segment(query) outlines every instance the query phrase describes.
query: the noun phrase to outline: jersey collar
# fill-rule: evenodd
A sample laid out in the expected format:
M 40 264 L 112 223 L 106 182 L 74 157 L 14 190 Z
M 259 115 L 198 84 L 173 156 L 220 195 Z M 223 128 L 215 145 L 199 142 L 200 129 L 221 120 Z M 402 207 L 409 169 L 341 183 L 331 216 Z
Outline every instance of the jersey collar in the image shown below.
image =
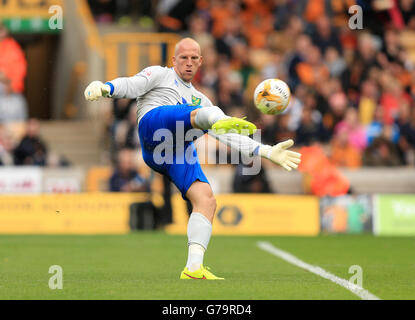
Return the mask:
M 183 81 L 180 77 L 176 72 L 172 66 L 171 68 L 174 72 L 176 76 L 176 77 L 182 84 L 188 88 L 191 88 L 192 87 L 192 83 L 191 82 L 187 82 Z

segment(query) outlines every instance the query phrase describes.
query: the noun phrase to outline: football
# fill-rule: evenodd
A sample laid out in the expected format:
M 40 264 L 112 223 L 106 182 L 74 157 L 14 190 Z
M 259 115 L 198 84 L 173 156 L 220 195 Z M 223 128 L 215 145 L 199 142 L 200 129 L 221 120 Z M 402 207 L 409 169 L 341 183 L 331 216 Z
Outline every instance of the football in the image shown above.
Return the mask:
M 290 90 L 287 84 L 283 81 L 279 79 L 268 79 L 261 82 L 256 88 L 254 94 L 254 104 L 262 113 L 272 115 L 276 115 L 280 114 L 285 111 L 289 103 L 291 94 Z

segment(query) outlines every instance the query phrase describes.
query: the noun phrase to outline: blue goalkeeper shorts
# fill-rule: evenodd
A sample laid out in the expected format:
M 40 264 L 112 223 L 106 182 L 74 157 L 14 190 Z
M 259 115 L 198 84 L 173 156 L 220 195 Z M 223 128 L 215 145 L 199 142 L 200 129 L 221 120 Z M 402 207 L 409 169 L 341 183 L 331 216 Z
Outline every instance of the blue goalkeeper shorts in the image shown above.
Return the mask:
M 186 104 L 181 105 L 161 106 L 151 110 L 140 119 L 138 132 L 142 149 L 143 158 L 146 164 L 155 171 L 167 176 L 176 186 L 180 191 L 184 199 L 187 199 L 185 195 L 187 191 L 195 180 L 199 181 L 209 183 L 201 168 L 193 141 L 184 141 L 185 134 L 192 128 L 190 113 L 201 106 L 190 106 Z

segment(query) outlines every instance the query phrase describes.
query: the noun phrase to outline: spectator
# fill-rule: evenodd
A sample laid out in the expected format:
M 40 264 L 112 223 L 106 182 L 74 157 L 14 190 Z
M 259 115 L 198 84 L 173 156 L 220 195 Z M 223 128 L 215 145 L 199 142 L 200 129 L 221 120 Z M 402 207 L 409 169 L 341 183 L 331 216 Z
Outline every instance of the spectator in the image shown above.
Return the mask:
M 282 79 L 286 78 L 286 73 L 285 66 L 283 62 L 283 56 L 278 52 L 272 52 L 270 62 L 265 65 L 261 72 L 264 79 L 277 78 Z
M 397 166 L 402 165 L 396 146 L 392 144 L 392 142 L 387 139 L 383 137 L 378 137 L 373 141 L 372 145 L 367 148 L 364 153 L 363 158 L 363 165 L 368 166 Z
M 22 93 L 24 89 L 24 81 L 26 74 L 26 69 L 27 65 L 24 53 L 20 46 L 13 38 L 8 36 L 8 32 L 4 25 L 0 23 L 0 70 L 2 74 L 1 83 L 2 81 L 3 86 L 6 86 L 6 91 L 16 93 Z
M 238 193 L 270 193 L 271 191 L 266 175 L 264 167 L 262 165 L 259 173 L 255 175 L 244 174 L 244 170 L 249 170 L 249 168 L 253 166 L 253 162 L 247 165 L 241 163 L 236 166 L 236 168 L 233 183 L 233 192 Z
M 362 71 L 363 75 L 367 74 L 367 70 L 371 68 L 372 66 L 377 65 L 376 57 L 379 50 L 381 46 L 381 42 L 373 35 L 368 33 L 362 33 L 358 39 L 358 50 L 357 59 L 361 60 L 363 64 L 361 65 L 363 66 Z
M 398 31 L 393 29 L 386 29 L 383 39 L 383 44 L 382 51 L 378 54 L 383 57 L 380 58 L 387 60 L 382 60 L 385 67 L 388 66 L 384 64 L 401 61 L 403 51 L 403 47 L 401 45 Z
M 363 10 L 364 21 L 364 29 L 370 30 L 374 34 L 378 35 L 382 33 L 383 26 L 391 24 L 391 18 L 388 11 L 390 9 L 392 9 L 394 1 L 380 1 L 378 0 L 374 1 L 360 0 L 356 0 L 356 4 L 361 6 Z
M 374 119 L 371 124 L 367 127 L 366 133 L 368 141 L 368 145 L 372 144 L 372 143 L 375 139 L 376 138 L 381 136 L 384 129 L 385 125 L 383 121 L 384 116 L 383 115 L 383 108 L 382 106 L 378 106 L 376 110 L 375 109 Z M 399 129 L 396 125 L 392 125 L 391 127 L 392 129 L 391 142 L 396 143 L 398 143 L 399 137 Z
M 133 108 L 137 105 L 135 99 L 114 99 L 113 104 L 113 115 L 114 119 L 116 122 L 126 120 L 128 117 L 131 108 L 135 109 Z
M 47 158 L 48 152 L 47 148 L 45 144 L 39 136 L 39 121 L 35 119 L 30 119 L 27 124 L 27 130 L 25 135 L 18 145 L 14 151 L 14 163 L 17 165 L 26 165 L 45 166 Z
M 299 64 L 305 61 L 307 56 L 307 53 L 311 47 L 311 38 L 306 35 L 300 35 L 296 41 L 296 47 L 294 52 L 287 58 L 288 72 L 289 86 L 294 90 L 300 82 L 300 79 L 297 68 L 298 64 Z
M 26 74 L 26 60 L 23 51 L 17 42 L 13 38 L 8 36 L 8 32 L 4 25 L 0 21 L 0 122 L 8 122 L 25 121 L 27 117 L 27 109 L 26 102 L 22 94 L 24 87 L 24 81 Z
M 398 3 L 399 8 L 404 24 L 409 28 L 413 30 L 415 30 L 415 4 L 413 0 L 399 0 Z
M 125 99 L 115 99 L 113 106 L 113 119 L 110 125 L 111 139 L 111 148 L 113 157 L 112 161 L 116 161 L 116 153 L 124 148 L 133 149 L 137 149 L 139 146 L 139 142 L 137 132 L 136 104 L 135 100 Z
M 196 8 L 195 1 L 191 0 L 178 0 L 174 1 L 166 0 L 159 0 L 157 7 L 157 11 L 159 18 L 159 32 L 180 32 L 188 29 L 187 21 L 187 17 L 193 13 Z
M 327 49 L 331 47 L 335 49 L 339 52 L 343 51 L 341 45 L 336 29 L 331 26 L 331 22 L 327 16 L 321 16 L 316 22 L 315 26 L 315 30 L 312 34 L 311 37 L 314 44 L 321 49 L 323 55 L 325 54 Z
M 118 153 L 118 157 L 117 166 L 112 175 L 109 182 L 109 188 L 111 192 L 149 192 L 150 188 L 148 182 L 138 174 L 134 164 L 133 151 L 127 149 L 123 149 Z
M 238 19 L 240 12 L 240 4 L 235 1 L 212 1 L 211 7 L 210 7 L 209 11 L 212 22 L 211 30 L 213 35 L 216 39 L 223 38 L 224 33 L 225 33 L 227 28 L 229 28 L 228 23 L 229 22 L 233 21 Z M 231 29 L 234 29 L 232 23 L 231 25 Z
M 406 101 L 406 102 L 410 102 L 410 98 L 408 94 L 404 91 L 401 85 L 391 74 L 387 72 L 383 72 L 381 76 L 380 81 L 382 88 L 383 92 L 380 98 L 380 103 L 383 108 L 383 123 L 387 124 L 391 124 L 396 120 L 399 109 L 399 106 Z
M 226 114 L 233 105 L 242 105 L 242 79 L 239 73 L 231 71 L 229 63 L 223 61 L 219 66 L 217 71 L 218 73 L 218 78 L 215 84 L 215 89 L 216 91 L 218 106 L 219 104 Z
M 313 115 L 313 110 L 309 107 L 305 107 L 303 110 L 301 122 L 299 127 L 296 131 L 296 144 L 299 146 L 310 145 L 314 142 L 323 142 L 327 141 L 327 136 L 328 134 L 321 121 L 321 115 Z
M 283 113 L 277 117 L 277 130 L 275 135 L 275 139 L 273 143 L 274 144 L 277 142 L 284 141 L 290 139 L 295 139 L 295 132 L 291 131 L 289 128 L 289 114 L 285 113 Z
M 331 135 L 334 133 L 334 129 L 339 122 L 344 118 L 346 111 L 348 103 L 347 96 L 342 92 L 337 92 L 330 95 L 328 103 L 329 103 L 329 109 L 323 116 L 323 121 L 324 125 Z
M 355 97 L 359 95 L 359 91 L 362 83 L 365 79 L 366 76 L 363 71 L 364 67 L 364 63 L 360 60 L 355 57 L 350 64 L 341 75 L 340 78 L 342 83 L 342 87 L 345 88 L 345 93 L 350 97 Z
M 247 87 L 248 80 L 251 74 L 255 72 L 254 68 L 251 63 L 250 58 L 250 53 L 249 48 L 246 43 L 242 42 L 238 42 L 232 47 L 232 51 L 231 68 L 239 73 L 241 77 L 242 83 L 235 89 L 241 92 Z
M 331 1 L 331 10 L 332 24 L 337 27 L 343 27 L 350 18 L 349 9 L 351 6 L 356 4 L 356 0 L 334 0 L 336 1 Z
M 211 47 L 207 47 L 204 51 L 204 60 L 202 66 L 200 70 L 199 75 L 196 76 L 198 81 L 202 86 L 209 87 L 213 87 L 217 83 L 218 79 L 217 65 L 218 63 L 218 57 L 217 53 L 215 49 Z
M 413 148 L 415 148 L 415 108 L 411 109 L 409 103 L 405 103 L 400 106 L 400 110 L 398 120 L 397 118 L 396 124 L 398 125 L 401 138 L 405 139 L 408 144 Z
M 330 159 L 333 164 L 340 167 L 357 168 L 361 166 L 362 151 L 351 143 L 350 134 L 345 126 L 340 126 L 331 143 L 331 155 Z
M 26 121 L 28 116 L 27 111 L 27 105 L 26 101 L 24 97 L 21 93 L 13 93 L 10 86 L 11 82 L 0 69 L 0 123 L 9 123 Z
M 304 17 L 306 21 L 310 23 L 314 23 L 319 20 L 323 15 L 324 17 L 326 13 L 326 9 L 325 0 L 310 0 L 308 1 L 303 1 L 307 3 L 306 4 L 304 10 Z
M 415 165 L 415 112 L 413 108 L 411 112 L 410 105 L 407 103 L 405 103 L 400 106 L 400 110 L 398 120 L 397 118 L 396 124 L 399 128 L 400 135 L 398 143 L 399 150 L 401 154 L 402 162 L 408 165 Z
M 250 48 L 264 48 L 267 42 L 267 36 L 273 29 L 274 18 L 272 12 L 271 1 L 255 0 L 244 0 L 244 7 L 240 16 L 240 17 L 246 38 Z
M 331 77 L 338 78 L 345 70 L 347 66 L 345 61 L 336 48 L 332 47 L 328 47 L 325 52 L 325 60 Z
M 216 38 L 215 45 L 218 54 L 223 56 L 229 60 L 232 58 L 232 50 L 233 46 L 239 43 L 246 43 L 246 39 L 241 32 L 241 23 L 238 19 L 234 19 L 226 22 L 224 33 L 222 37 Z
M 263 143 L 266 144 L 271 145 L 275 144 L 277 134 L 278 130 L 278 125 L 275 121 L 274 116 L 270 115 L 262 114 L 260 116 L 258 128 L 261 129 L 261 138 Z
M 292 95 L 288 106 L 287 111 L 289 114 L 289 121 L 288 126 L 291 131 L 296 131 L 299 127 L 301 122 L 302 116 L 302 111 L 304 107 L 303 103 L 302 102 L 297 96 L 298 90 L 297 90 L 295 96 L 293 93 Z M 297 89 L 300 88 L 298 85 Z
M 368 80 L 362 83 L 361 89 L 362 87 L 361 94 L 358 106 L 359 114 L 359 119 L 362 125 L 369 125 L 373 120 L 374 114 L 376 107 L 379 95 L 379 91 L 377 86 L 375 82 L 370 80 Z
M 358 114 L 355 108 L 349 107 L 346 112 L 344 120 L 338 123 L 335 128 L 335 134 L 343 131 L 346 135 L 348 140 L 348 144 L 360 151 L 364 150 L 367 145 L 367 139 L 366 134 L 364 128 L 360 124 L 358 117 Z
M 277 30 L 282 30 L 286 29 L 287 24 L 290 24 L 290 20 L 294 17 L 298 19 L 300 19 L 293 11 L 291 6 L 290 5 L 289 1 L 283 0 L 279 0 L 281 1 L 277 1 L 277 5 L 275 6 L 273 14 L 274 14 L 274 29 Z
M 329 71 L 325 64 L 322 62 L 322 58 L 320 49 L 315 46 L 311 46 L 308 51 L 304 62 L 300 62 L 297 66 L 296 70 L 300 80 L 304 84 L 310 86 L 314 86 L 319 82 L 323 82 L 328 80 L 329 76 Z
M 200 44 L 203 55 L 205 59 L 209 56 L 206 53 L 207 48 L 211 48 L 214 44 L 214 40 L 213 36 L 209 33 L 208 26 L 208 22 L 209 24 L 208 18 L 204 15 L 197 12 L 191 16 L 189 20 L 189 31 L 183 36 L 192 38 Z M 216 55 L 216 50 L 215 53 Z

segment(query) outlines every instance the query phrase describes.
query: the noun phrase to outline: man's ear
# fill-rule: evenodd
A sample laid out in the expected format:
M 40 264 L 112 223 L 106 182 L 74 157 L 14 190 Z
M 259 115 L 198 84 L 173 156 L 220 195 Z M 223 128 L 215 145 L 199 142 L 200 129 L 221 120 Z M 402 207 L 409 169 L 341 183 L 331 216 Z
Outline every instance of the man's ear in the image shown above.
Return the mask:
M 173 55 L 172 60 L 173 66 L 176 66 L 176 57 L 174 56 Z
M 199 66 L 201 66 L 203 62 L 203 57 L 201 56 L 200 55 Z

